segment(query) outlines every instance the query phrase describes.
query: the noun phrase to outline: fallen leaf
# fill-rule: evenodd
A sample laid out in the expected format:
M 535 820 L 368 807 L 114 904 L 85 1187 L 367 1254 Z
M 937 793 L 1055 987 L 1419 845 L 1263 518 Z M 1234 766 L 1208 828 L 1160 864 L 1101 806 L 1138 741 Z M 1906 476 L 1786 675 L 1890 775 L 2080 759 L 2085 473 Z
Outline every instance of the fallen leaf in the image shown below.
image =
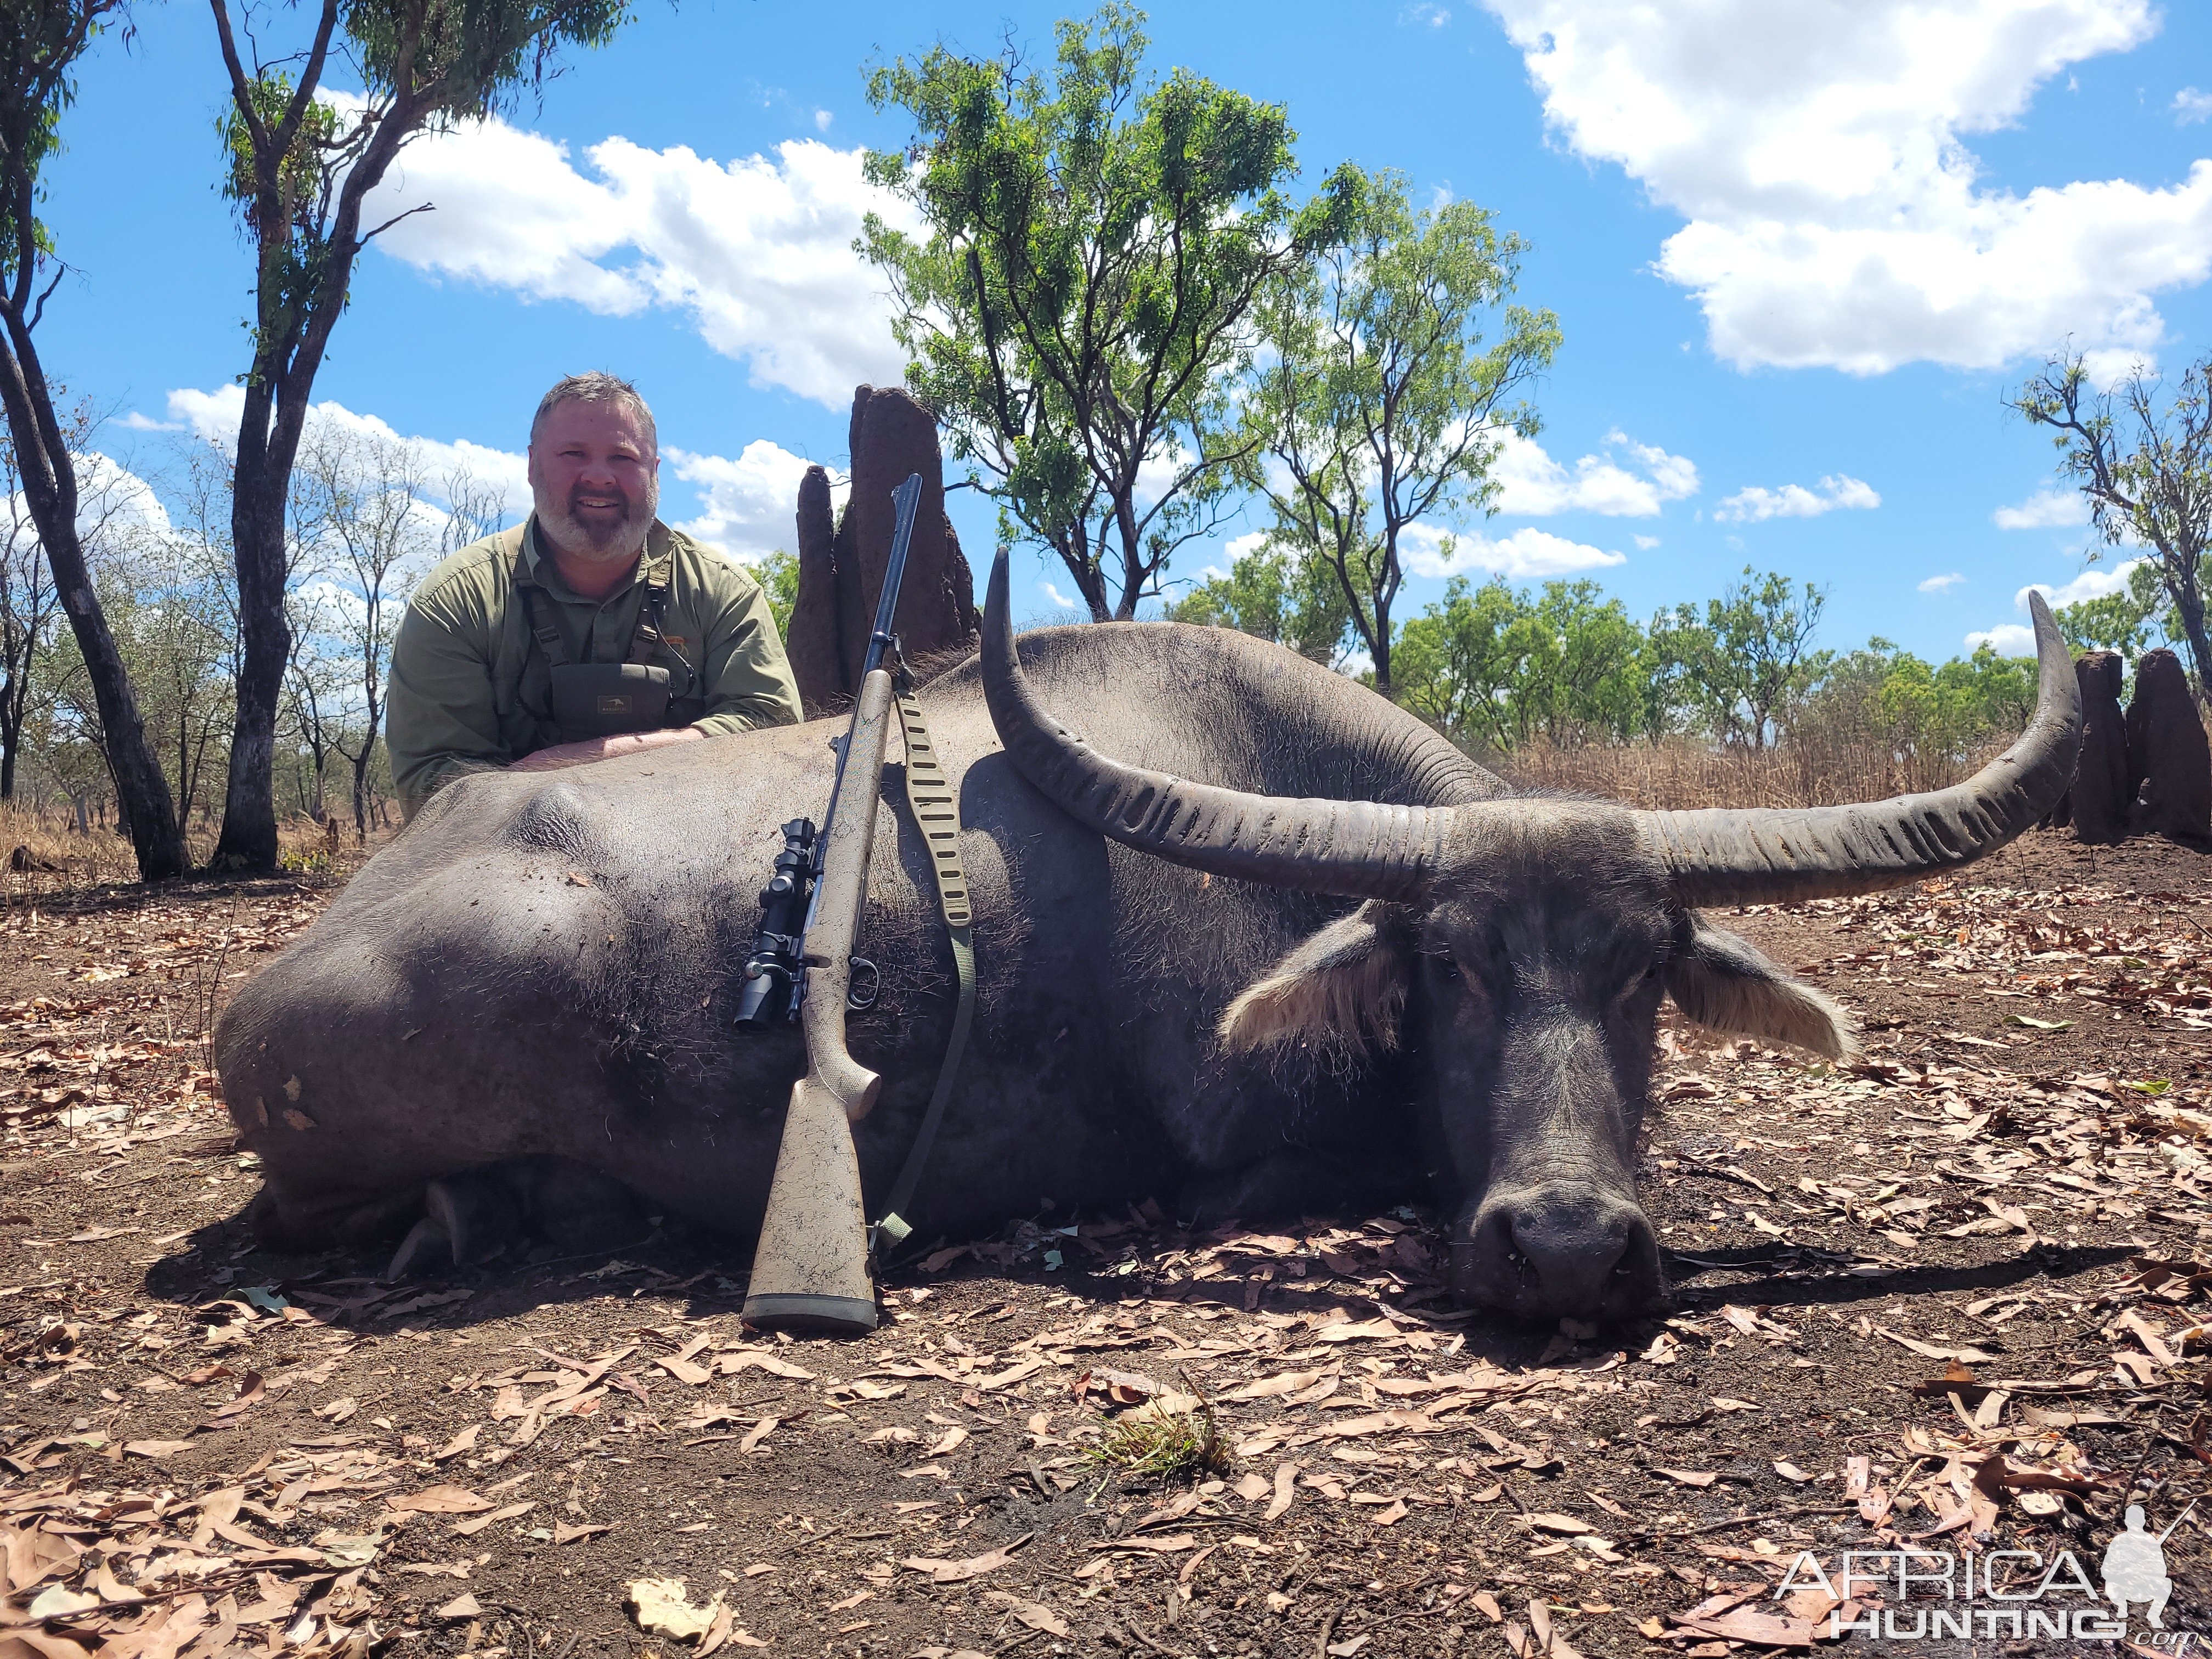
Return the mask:
M 388 1496 L 384 1499 L 387 1508 L 398 1511 L 442 1515 L 473 1514 L 497 1507 L 490 1501 L 455 1485 L 437 1485 L 405 1496 Z
M 1709 1487 L 1717 1480 L 1718 1475 L 1713 1473 L 1656 1468 L 1654 1472 L 1680 1485 L 1695 1488 Z
M 70 1590 L 63 1584 L 56 1583 L 49 1586 L 32 1600 L 27 1609 L 28 1616 L 34 1620 L 58 1619 L 99 1606 L 101 1599 L 97 1595 Z
M 1279 1465 L 1274 1474 L 1273 1484 L 1273 1497 L 1263 1517 L 1266 1522 L 1272 1522 L 1279 1519 L 1292 1505 L 1297 1468 L 1295 1464 L 1285 1462 Z
M 444 1462 L 473 1450 L 484 1424 L 471 1424 L 459 1431 L 444 1446 L 432 1455 L 434 1462 Z
M 125 1455 L 159 1460 L 167 1458 L 190 1449 L 192 1443 L 187 1440 L 149 1440 L 126 1442 L 122 1448 Z
M 983 1598 L 986 1601 L 1005 1607 L 1018 1621 L 1030 1629 L 1055 1637 L 1066 1637 L 1071 1631 L 1066 1620 L 1044 1604 L 1024 1600 L 1001 1589 L 985 1592 Z
M 1571 1535 L 1589 1534 L 1594 1530 L 1589 1525 L 1574 1517 L 1557 1513 L 1522 1514 L 1518 1518 L 1523 1524 L 1544 1531 Z
M 627 1601 L 640 1627 L 648 1633 L 662 1635 L 675 1640 L 686 1641 L 705 1636 L 722 1607 L 720 1595 L 705 1608 L 691 1605 L 684 1579 L 679 1578 L 639 1579 L 627 1584 Z
M 483 1608 L 472 1593 L 464 1592 L 461 1595 L 434 1609 L 434 1616 L 444 1620 L 453 1620 L 478 1618 L 482 1613 Z
M 471 1536 L 496 1522 L 516 1518 L 529 1512 L 537 1506 L 533 1502 L 523 1502 L 507 1505 L 457 1523 L 449 1529 L 452 1534 L 458 1536 Z
M 1014 1553 L 1029 1541 L 1033 1534 L 1026 1534 L 1012 1542 L 975 1557 L 956 1560 L 918 1557 L 902 1559 L 901 1565 L 929 1574 L 936 1583 L 952 1583 L 976 1577 L 1009 1564 Z

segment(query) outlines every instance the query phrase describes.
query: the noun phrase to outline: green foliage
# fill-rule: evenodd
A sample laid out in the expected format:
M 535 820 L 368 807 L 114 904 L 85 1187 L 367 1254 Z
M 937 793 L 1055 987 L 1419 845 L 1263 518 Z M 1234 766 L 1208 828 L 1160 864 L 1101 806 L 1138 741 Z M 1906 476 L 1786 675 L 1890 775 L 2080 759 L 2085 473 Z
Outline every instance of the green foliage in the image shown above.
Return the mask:
M 1559 745 L 1688 736 L 1728 746 L 1761 750 L 1783 738 L 1820 735 L 1880 746 L 1893 769 L 1932 779 L 1993 738 L 2022 729 L 2035 706 L 2036 659 L 2000 657 L 1987 647 L 1936 666 L 1880 639 L 1843 655 L 1811 648 L 1823 598 L 1816 588 L 1748 571 L 1721 599 L 1662 612 L 1642 627 L 1591 580 L 1552 581 L 1533 593 L 1495 579 L 1478 587 L 1455 578 L 1443 599 L 1406 623 L 1398 647 L 1398 700 L 1465 748 L 1504 754 L 1540 741 Z
M 1671 681 L 1712 732 L 1723 741 L 1763 750 L 1778 733 L 1778 724 L 1821 676 L 1831 659 L 1810 647 L 1826 596 L 1808 581 L 1800 589 L 1777 572 L 1757 578 L 1747 565 L 1741 581 L 1706 603 L 1701 617 L 1695 605 L 1685 604 L 1655 621 L 1652 632 L 1671 667 Z
M 2135 659 L 2147 650 L 2185 636 L 2182 623 L 2159 578 L 2157 563 L 2146 558 L 2133 564 L 2124 586 L 2111 593 L 2062 608 L 2053 617 L 2069 645 L 2076 651 L 2105 650 L 2121 653 L 2131 673 Z M 2200 586 L 2212 574 L 2200 561 Z
M 1346 180 L 1340 235 L 1271 283 L 1260 316 L 1273 361 L 1257 371 L 1243 416 L 1249 449 L 1238 469 L 1240 482 L 1270 501 L 1276 518 L 1270 538 L 1333 570 L 1385 696 L 1394 689 L 1392 608 L 1402 581 L 1401 537 L 1407 526 L 1436 514 L 1485 508 L 1496 488 L 1486 477 L 1503 430 L 1533 437 L 1539 426 L 1534 410 L 1513 394 L 1551 362 L 1561 339 L 1555 316 L 1511 304 L 1523 242 L 1498 231 L 1488 211 L 1465 200 L 1415 211 L 1403 175 L 1387 171 Z
M 2092 387 L 2082 355 L 2069 352 L 2048 359 L 2043 371 L 2007 401 L 2027 419 L 2050 430 L 2061 456 L 2061 472 L 2075 482 L 2091 508 L 2094 524 L 2108 545 L 2135 545 L 2146 550 L 2171 610 L 2164 631 L 2190 646 L 2200 700 L 2212 684 L 2212 640 L 2206 625 L 2204 580 L 2212 554 L 2212 355 L 2191 363 L 2169 391 L 2162 377 L 2140 365 L 2106 392 Z M 2131 586 L 2128 601 L 2087 616 L 2077 624 L 2122 642 L 2133 637 L 2128 624 L 2139 598 Z
M 53 254 L 49 230 L 35 217 L 35 204 L 45 194 L 42 168 L 60 149 L 59 121 L 74 96 L 73 70 L 94 40 L 122 16 L 120 0 L 9 0 L 0 6 L 0 281 L 13 284 Z
M 779 636 L 787 638 L 790 617 L 797 601 L 799 585 L 799 562 L 795 555 L 780 548 L 768 554 L 751 571 L 768 599 Z
M 435 87 L 434 121 L 483 118 L 505 106 L 517 92 L 541 87 L 562 46 L 595 47 L 607 44 L 632 14 L 626 0 L 346 0 L 342 20 L 373 96 Z
M 1106 1424 L 1100 1440 L 1084 1453 L 1084 1461 L 1095 1468 L 1166 1480 L 1192 1480 L 1230 1472 L 1234 1462 L 1210 1407 L 1201 1402 L 1194 1411 L 1170 1412 L 1155 1403 L 1142 1407 Z
M 1176 546 L 1212 528 L 1241 444 L 1232 429 L 1230 385 L 1250 355 L 1249 313 L 1261 286 L 1335 234 L 1354 175 L 1340 169 L 1315 203 L 1298 209 L 1284 192 L 1296 170 L 1286 112 L 1179 69 L 1162 82 L 1145 77 L 1143 13 L 1110 3 L 1085 21 L 1061 21 L 1050 71 L 1032 70 L 1015 51 L 986 60 L 940 47 L 872 70 L 867 94 L 874 108 L 904 111 L 915 131 L 906 149 L 869 155 L 868 178 L 914 204 L 927 228 L 915 238 L 870 215 L 858 246 L 889 278 L 899 307 L 896 337 L 914 359 L 907 378 L 947 426 L 955 453 L 991 477 L 1005 534 L 1051 548 L 1065 563 L 1094 617 L 1132 617 Z
M 1465 746 L 1510 750 L 1540 736 L 1558 744 L 1598 737 L 1625 742 L 1643 729 L 1648 667 L 1645 636 L 1618 599 L 1604 600 L 1592 580 L 1553 581 L 1534 598 L 1496 579 L 1473 591 L 1464 579 L 1453 579 L 1443 600 L 1406 624 L 1399 647 L 1400 693 L 1404 703 Z
M 1333 666 L 1340 660 L 1351 617 L 1334 572 L 1322 561 L 1310 557 L 1298 558 L 1270 544 L 1234 561 L 1229 574 L 1208 580 L 1163 609 L 1166 620 L 1232 629 L 1285 646 L 1316 662 Z

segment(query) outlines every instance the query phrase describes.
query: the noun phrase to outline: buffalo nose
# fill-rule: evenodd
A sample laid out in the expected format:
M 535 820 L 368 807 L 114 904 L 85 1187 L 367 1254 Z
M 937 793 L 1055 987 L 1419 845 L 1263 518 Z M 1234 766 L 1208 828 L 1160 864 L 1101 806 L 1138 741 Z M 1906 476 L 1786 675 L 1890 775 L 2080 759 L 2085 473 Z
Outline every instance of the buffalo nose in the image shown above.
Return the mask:
M 1645 1216 L 1634 1202 L 1586 1185 L 1559 1182 L 1492 1196 L 1479 1215 L 1468 1243 L 1454 1249 L 1454 1290 L 1462 1300 L 1481 1301 L 1532 1316 L 1620 1316 L 1640 1311 L 1659 1295 L 1657 1241 Z

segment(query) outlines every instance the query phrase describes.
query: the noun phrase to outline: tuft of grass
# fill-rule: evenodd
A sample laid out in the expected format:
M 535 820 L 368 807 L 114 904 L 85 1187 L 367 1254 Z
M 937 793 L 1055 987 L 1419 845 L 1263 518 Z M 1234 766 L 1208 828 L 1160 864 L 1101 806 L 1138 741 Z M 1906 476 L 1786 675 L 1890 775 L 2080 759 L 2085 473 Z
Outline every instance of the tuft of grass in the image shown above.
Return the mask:
M 1210 1407 L 1201 1399 L 1194 1411 L 1166 1411 L 1152 1403 L 1106 1424 L 1101 1440 L 1085 1452 L 1084 1461 L 1095 1468 L 1166 1480 L 1194 1480 L 1229 1472 L 1233 1460 Z

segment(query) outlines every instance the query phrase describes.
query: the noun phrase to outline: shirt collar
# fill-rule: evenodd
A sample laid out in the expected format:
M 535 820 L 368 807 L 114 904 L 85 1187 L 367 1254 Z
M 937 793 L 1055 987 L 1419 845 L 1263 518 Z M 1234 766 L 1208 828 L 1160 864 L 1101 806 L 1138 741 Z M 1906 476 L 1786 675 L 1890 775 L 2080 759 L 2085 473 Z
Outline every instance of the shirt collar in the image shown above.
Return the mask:
M 521 544 L 522 556 L 531 578 L 556 598 L 586 603 L 562 577 L 556 562 L 540 549 L 537 517 L 534 511 L 524 526 Z M 635 587 L 642 568 L 661 558 L 668 551 L 672 536 L 666 526 L 656 518 L 649 529 L 647 543 L 638 566 L 634 567 L 629 580 L 596 603 L 604 605 Z

